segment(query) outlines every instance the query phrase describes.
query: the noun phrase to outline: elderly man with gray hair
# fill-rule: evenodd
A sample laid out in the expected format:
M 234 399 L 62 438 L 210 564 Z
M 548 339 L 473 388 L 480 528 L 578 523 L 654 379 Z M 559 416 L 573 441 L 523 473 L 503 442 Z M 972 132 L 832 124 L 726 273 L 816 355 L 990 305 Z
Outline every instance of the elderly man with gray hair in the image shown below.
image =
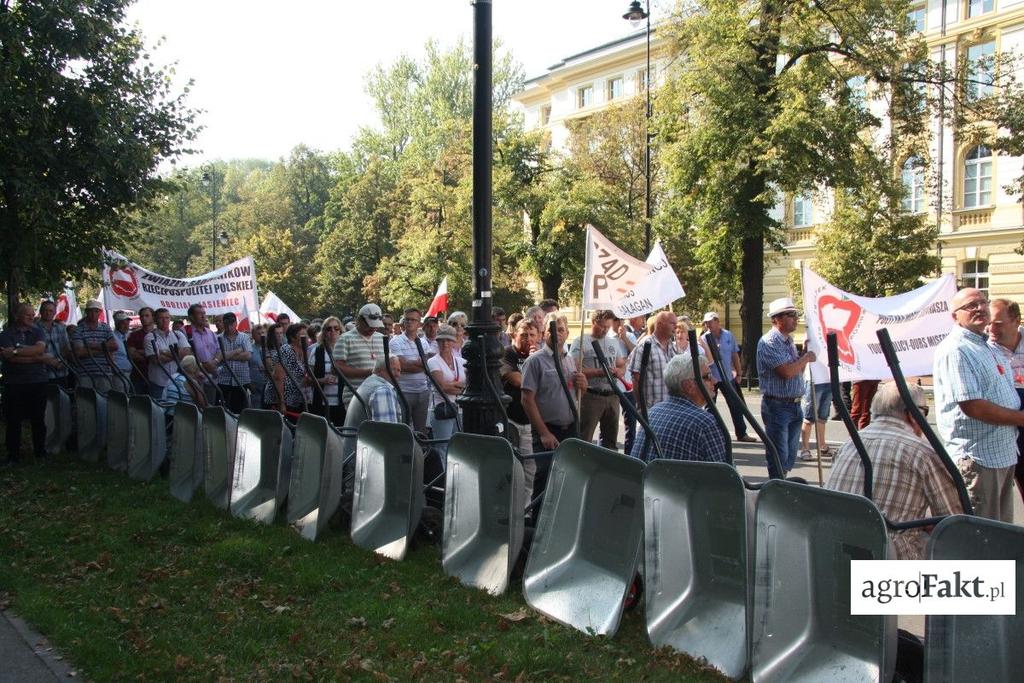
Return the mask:
M 871 423 L 859 432 L 873 467 L 873 499 L 879 509 L 890 521 L 901 522 L 929 517 L 961 513 L 962 509 L 954 483 L 932 448 L 921 436 L 922 432 L 902 401 L 896 383 L 890 382 L 881 386 L 871 402 Z M 841 446 L 825 488 L 861 495 L 863 491 L 864 475 L 863 466 L 853 442 L 849 441 Z M 890 532 L 897 559 L 924 559 L 928 535 L 923 529 Z M 925 415 L 928 411 L 924 393 L 919 386 L 909 385 L 909 391 L 914 402 Z
M 700 377 L 695 377 L 693 362 L 688 356 L 680 354 L 671 358 L 665 367 L 663 378 L 669 396 L 650 409 L 648 420 L 661 448 L 663 457 L 667 459 L 712 462 L 727 462 L 725 438 L 714 419 L 704 408 L 705 401 L 697 382 L 704 381 L 710 390 L 714 382 L 706 358 L 699 358 Z M 645 431 L 638 431 L 631 455 L 647 462 L 657 456 L 652 444 L 645 450 L 647 435 Z

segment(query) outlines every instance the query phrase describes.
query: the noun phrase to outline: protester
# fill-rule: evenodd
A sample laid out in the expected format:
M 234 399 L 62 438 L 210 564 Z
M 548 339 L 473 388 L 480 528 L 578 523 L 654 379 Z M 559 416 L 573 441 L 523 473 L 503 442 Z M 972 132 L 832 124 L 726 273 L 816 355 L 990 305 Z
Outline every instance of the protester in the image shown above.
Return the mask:
M 113 316 L 115 327 L 114 325 L 113 335 L 118 348 L 112 354 L 112 358 L 117 369 L 123 375 L 128 378 L 133 370 L 127 354 L 127 340 L 129 332 L 130 318 L 128 314 L 123 311 L 116 311 Z M 125 387 L 126 392 L 130 387 Z
M 423 318 L 422 335 L 422 339 L 425 353 L 429 356 L 434 355 L 438 352 L 438 348 L 436 338 L 439 326 L 438 318 L 435 316 L 427 316 Z
M 588 383 L 583 373 L 577 371 L 574 359 L 565 352 L 564 345 L 568 335 L 566 317 L 553 312 L 546 317 L 545 323 L 556 321 L 557 338 L 552 341 L 549 327 L 545 335 L 545 343 L 543 348 L 529 357 L 522 367 L 521 399 L 525 413 L 529 418 L 533 433 L 533 452 L 555 449 L 562 440 L 579 437 L 570 404 L 559 378 L 555 363 L 560 362 L 570 395 L 578 389 L 586 390 Z
M 186 339 L 188 332 L 184 320 L 177 320 L 172 323 L 171 327 L 172 331 L 176 332 L 180 332 L 186 335 Z
M 538 333 L 538 339 L 542 340 L 547 332 L 544 328 L 544 318 L 546 314 L 544 310 L 539 306 L 532 306 L 525 310 L 525 316 L 529 321 L 533 323 Z
M 507 333 L 506 326 L 507 315 L 504 309 L 496 306 L 492 308 L 492 321 L 498 326 L 499 330 L 497 335 L 499 344 L 504 348 L 511 344 L 511 336 Z
M 392 385 L 383 355 L 375 359 L 371 374 L 364 379 L 357 391 L 362 400 L 355 399 L 348 405 L 344 426 L 351 432 L 357 432 L 364 421 L 397 423 L 401 422 L 401 408 L 397 393 Z M 356 436 L 346 436 L 343 440 L 343 457 L 347 459 L 356 451 Z M 390 358 L 390 369 L 396 378 L 401 378 L 401 365 L 397 358 Z
M 229 410 L 237 414 L 246 407 L 246 391 L 251 381 L 249 365 L 252 355 L 252 344 L 249 335 L 237 330 L 237 316 L 231 312 L 223 314 L 221 321 L 223 329 L 220 339 L 223 345 L 223 353 L 219 350 L 214 360 L 218 363 L 216 380 Z
M 1014 385 L 1019 397 L 1024 401 L 1024 327 L 1021 327 L 1020 305 L 1007 299 L 995 299 L 990 304 L 991 321 L 989 328 L 989 346 L 996 352 L 1004 357 L 1013 375 Z M 1017 444 L 1018 448 L 1018 459 L 1015 468 L 1015 477 L 1019 494 L 1024 498 L 1024 428 L 1018 428 Z
M 663 373 L 668 397 L 649 411 L 648 421 L 665 459 L 711 462 L 727 462 L 726 438 L 713 417 L 704 407 L 706 402 L 697 382 L 702 380 L 709 388 L 713 381 L 706 356 L 699 359 L 700 377 L 695 377 L 693 360 L 686 355 L 678 354 L 669 360 Z M 646 432 L 642 430 L 636 437 L 631 456 L 649 462 L 658 456 L 653 444 L 649 444 Z
M 102 312 L 102 304 L 97 300 L 91 300 L 86 303 L 85 316 L 77 327 L 72 342 L 75 354 L 81 364 L 79 376 L 86 386 L 91 386 L 104 393 L 110 389 L 111 368 L 105 354 L 117 351 L 117 344 L 110 327 L 99 320 Z
M 7 466 L 13 466 L 19 464 L 23 422 L 28 421 L 31 427 L 33 452 L 37 460 L 45 457 L 46 428 L 45 424 L 46 388 L 48 381 L 47 369 L 43 359 L 46 352 L 46 342 L 43 330 L 34 324 L 34 306 L 23 302 L 16 309 L 14 319 L 0 334 L 0 373 L 2 373 L 3 405 L 6 424 L 6 436 Z
M 804 392 L 804 381 L 802 375 L 807 365 L 816 358 L 811 350 L 798 355 L 792 336 L 799 314 L 791 298 L 786 297 L 773 300 L 769 306 L 769 315 L 773 328 L 760 339 L 757 348 L 756 359 L 760 390 L 762 395 L 761 412 L 765 432 L 776 448 L 783 471 L 777 472 L 772 458 L 768 458 L 769 477 L 782 479 L 794 466 L 799 444 L 802 416 L 800 410 L 800 402 Z
M 456 336 L 454 347 L 454 351 L 461 356 L 463 347 L 466 341 L 466 328 L 468 324 L 468 316 L 463 312 L 457 311 L 448 316 L 448 325 L 454 329 Z
M 389 344 L 391 355 L 399 359 L 402 372 L 399 385 L 408 405 L 410 426 L 417 432 L 426 433 L 431 402 L 431 386 L 416 345 L 422 314 L 420 310 L 415 308 L 406 308 L 401 321 L 402 333 L 391 338 Z
M 870 407 L 874 396 L 879 386 L 879 380 L 860 380 L 852 383 L 851 402 L 850 413 L 854 424 L 860 429 L 865 428 L 870 422 L 871 416 Z
M 585 333 L 571 345 L 570 355 L 578 361 L 582 347 L 582 374 L 587 378 L 587 387 L 580 400 L 580 438 L 588 442 L 593 439 L 595 429 L 600 425 L 600 445 L 610 450 L 617 450 L 618 429 L 620 412 L 619 399 L 604 374 L 593 348 L 592 340 L 598 340 L 614 378 L 620 378 L 624 375 L 625 357 L 619 355 L 620 347 L 617 338 L 609 334 L 616 315 L 610 310 L 596 310 L 591 313 L 591 330 L 589 334 Z
M 50 381 L 66 388 L 70 388 L 66 363 L 72 359 L 71 343 L 65 325 L 55 320 L 56 306 L 53 301 L 47 300 L 41 303 L 39 309 L 39 319 L 36 324 L 43 333 L 47 357 L 45 361 Z
M 799 453 L 800 460 L 811 461 L 816 459 L 810 448 L 810 438 L 812 425 L 814 425 L 816 441 L 820 448 L 820 452 L 823 457 L 832 457 L 832 451 L 825 441 L 825 434 L 832 398 L 832 389 L 830 383 L 814 383 L 812 397 L 812 384 L 804 382 L 807 386 L 801 405 L 803 420 L 801 427 L 801 449 Z
M 889 382 L 881 386 L 872 400 L 870 425 L 858 432 L 873 468 L 872 500 L 889 521 L 896 523 L 929 517 L 962 513 L 955 485 L 931 446 L 922 437 L 921 429 L 903 402 L 895 383 Z M 863 495 L 864 475 L 863 464 L 852 441 L 848 441 L 840 449 L 835 459 L 825 488 Z M 927 532 L 921 528 L 902 531 L 890 531 L 897 559 L 926 559 Z M 915 404 L 926 414 L 928 410 L 923 390 L 918 386 L 911 384 L 908 388 Z
M 620 388 L 623 392 L 620 402 L 620 406 L 625 430 L 624 439 L 624 452 L 628 454 L 632 449 L 635 439 L 637 423 L 633 412 L 625 403 L 629 403 L 634 409 L 636 405 L 636 397 L 633 391 L 633 386 L 628 371 L 624 371 L 623 376 L 618 379 Z M 619 349 L 618 356 L 624 359 L 628 359 L 637 342 L 637 337 L 630 331 L 626 322 L 616 317 L 612 325 L 612 332 L 616 338 Z
M 957 462 L 977 515 L 1007 522 L 1013 522 L 1013 473 L 1017 460 L 1017 428 L 1024 426 L 1024 413 L 1020 410 L 1021 400 L 1014 388 L 1012 373 L 1005 356 L 996 357 L 988 346 L 984 331 L 990 320 L 989 303 L 982 292 L 972 287 L 958 291 L 950 303 L 955 324 L 951 332 L 936 348 L 933 364 L 934 389 L 938 430 L 951 457 Z
M 252 408 L 264 408 L 263 400 L 267 378 L 264 361 L 265 357 L 266 329 L 264 325 L 253 325 L 252 330 L 252 347 L 251 356 L 248 364 L 252 390 L 250 396 Z
M 280 330 L 286 330 L 292 323 L 291 319 L 289 314 L 285 313 L 280 313 L 277 317 L 275 322 L 278 324 Z
M 375 333 L 384 329 L 381 308 L 375 304 L 368 303 L 361 308 L 355 322 L 355 328 L 341 335 L 335 345 L 333 352 L 335 367 L 347 378 L 354 389 L 358 389 L 363 380 L 372 374 L 376 359 L 383 357 L 383 335 Z M 348 406 L 352 396 L 351 391 L 346 387 L 343 393 L 343 403 Z
M 321 386 L 324 396 L 320 396 L 319 392 L 315 392 L 313 398 L 313 412 L 326 417 L 333 425 L 342 426 L 345 420 L 345 407 L 340 403 L 339 395 L 338 378 L 331 369 L 328 353 L 332 352 L 341 333 L 342 322 L 336 317 L 330 316 L 323 322 L 317 343 L 311 346 L 308 352 L 307 361 L 314 378 Z M 322 404 L 325 397 L 328 405 Z
M 540 301 L 538 305 L 546 316 L 551 313 L 557 312 L 559 309 L 559 305 L 557 299 L 547 298 Z
M 188 308 L 187 315 L 191 325 L 189 337 L 196 357 L 206 374 L 216 377 L 218 370 L 217 358 L 219 351 L 217 343 L 217 336 L 210 328 L 205 309 L 201 304 L 193 304 Z M 216 389 L 211 383 L 203 383 L 208 402 L 212 404 L 216 401 Z
M 530 420 L 523 407 L 521 395 L 523 365 L 536 347 L 538 333 L 532 323 L 521 316 L 514 332 L 513 343 L 505 349 L 500 365 L 500 375 L 504 393 L 510 397 L 511 401 L 506 407 L 506 412 L 512 425 L 517 433 L 511 436 L 512 444 L 518 446 L 521 455 L 529 455 L 533 453 L 533 438 Z M 531 499 L 536 471 L 536 462 L 532 459 L 523 460 L 524 478 L 526 486 L 526 499 Z
M 456 414 L 462 411 L 455 404 L 455 400 L 466 387 L 465 359 L 456 352 L 457 332 L 451 325 L 441 325 L 437 334 L 438 354 L 428 360 L 427 369 L 448 400 L 435 392 L 430 417 L 430 422 L 433 438 L 441 440 L 450 439 L 456 428 Z M 442 444 L 437 448 L 443 460 L 446 461 L 447 444 Z
M 306 408 L 305 391 L 305 369 L 304 364 L 306 341 L 306 325 L 301 323 L 289 325 L 285 333 L 286 343 L 268 351 L 267 357 L 272 370 L 264 396 L 265 403 L 273 403 L 276 409 L 283 414 L 288 413 L 302 413 Z
M 163 402 L 169 404 L 164 409 L 166 415 L 173 416 L 175 412 L 175 405 L 179 402 L 191 403 L 202 409 L 206 408 L 208 404 L 205 393 L 202 388 L 203 377 L 200 370 L 199 365 L 194 356 L 190 355 L 181 359 L 180 366 L 172 376 L 172 381 L 165 388 Z
M 518 311 L 512 313 L 507 320 L 505 332 L 510 341 L 505 346 L 511 345 L 515 337 L 517 328 L 519 321 L 523 320 L 525 317 L 523 313 Z
M 145 347 L 145 337 L 155 328 L 153 308 L 143 307 L 138 310 L 140 327 L 130 332 L 127 339 L 127 352 L 133 364 L 132 380 L 135 394 L 148 394 L 148 377 L 147 359 Z
M 155 400 L 162 400 L 166 388 L 177 369 L 171 347 L 175 347 L 179 359 L 192 354 L 186 337 L 183 332 L 171 330 L 171 316 L 167 308 L 158 308 L 154 314 L 156 325 L 144 338 L 144 346 L 147 359 L 149 395 Z
M 733 424 L 736 441 L 752 443 L 758 440 L 747 433 L 742 401 L 741 385 L 739 381 L 741 365 L 738 345 L 734 335 L 722 326 L 718 314 L 712 311 L 702 316 L 706 331 L 701 337 L 709 348 L 713 345 L 718 348 L 726 377 L 722 377 L 716 364 L 712 363 L 711 372 L 715 380 L 714 395 L 715 401 L 725 382 L 730 383 L 739 398 L 739 402 L 732 399 L 728 391 L 724 394 Z
M 628 360 L 628 367 L 632 379 L 634 395 L 638 405 L 644 405 L 648 411 L 667 397 L 663 374 L 668 362 L 677 352 L 673 338 L 678 321 L 676 315 L 670 311 L 662 311 L 650 320 L 651 332 L 639 341 L 634 348 Z M 644 346 L 650 346 L 650 355 L 645 378 L 640 376 Z
M 691 328 L 688 322 L 679 318 L 675 330 L 675 340 L 676 352 L 679 354 L 686 354 L 689 358 L 689 332 Z M 698 336 L 698 351 L 699 355 L 704 356 L 710 364 L 712 357 L 703 339 Z

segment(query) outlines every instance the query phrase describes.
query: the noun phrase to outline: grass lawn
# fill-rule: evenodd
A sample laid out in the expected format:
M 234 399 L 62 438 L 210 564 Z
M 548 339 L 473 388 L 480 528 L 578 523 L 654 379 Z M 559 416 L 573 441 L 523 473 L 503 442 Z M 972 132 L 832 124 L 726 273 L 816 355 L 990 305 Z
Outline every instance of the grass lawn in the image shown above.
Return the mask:
M 540 617 L 525 605 L 519 581 L 500 599 L 465 587 L 442 574 L 438 548 L 421 546 L 399 564 L 356 548 L 341 530 L 333 529 L 316 543 L 308 543 L 283 525 L 268 526 L 237 520 L 199 499 L 187 506 L 169 496 L 166 479 L 143 485 L 107 469 L 62 456 L 53 461 L 0 472 L 0 605 L 9 606 L 54 641 L 87 679 L 278 680 L 284 678 L 344 680 L 577 680 L 600 679 L 711 681 L 723 679 L 686 657 L 665 648 L 654 650 L 646 641 L 641 609 L 627 615 L 615 639 L 589 637 Z

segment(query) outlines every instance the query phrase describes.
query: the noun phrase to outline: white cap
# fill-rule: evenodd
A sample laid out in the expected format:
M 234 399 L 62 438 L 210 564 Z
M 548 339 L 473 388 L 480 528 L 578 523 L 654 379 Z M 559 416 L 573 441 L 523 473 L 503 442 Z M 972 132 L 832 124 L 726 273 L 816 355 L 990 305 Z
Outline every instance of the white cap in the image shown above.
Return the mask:
M 791 297 L 783 297 L 773 300 L 769 305 L 768 316 L 772 318 L 778 315 L 789 312 L 798 312 L 798 311 Z
M 718 320 L 719 316 L 717 313 L 712 311 L 713 312 L 706 312 L 703 317 L 703 323 L 707 323 L 713 320 Z
M 368 303 L 363 306 L 359 311 L 359 315 L 369 327 L 380 329 L 384 328 L 384 324 L 382 320 L 383 315 L 380 307 L 376 304 Z

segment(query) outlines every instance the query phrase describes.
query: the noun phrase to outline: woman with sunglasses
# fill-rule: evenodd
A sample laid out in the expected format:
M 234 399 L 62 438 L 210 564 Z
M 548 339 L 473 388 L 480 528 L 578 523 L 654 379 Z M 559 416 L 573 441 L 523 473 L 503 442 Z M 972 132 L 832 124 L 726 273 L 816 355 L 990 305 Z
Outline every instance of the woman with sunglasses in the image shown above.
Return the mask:
M 336 317 L 332 316 L 324 320 L 317 342 L 310 347 L 308 352 L 307 361 L 315 379 L 320 383 L 328 403 L 325 407 L 319 392 L 314 391 L 312 399 L 312 412 L 328 418 L 331 423 L 337 426 L 343 426 L 345 419 L 345 407 L 339 403 L 338 378 L 331 370 L 327 353 L 328 349 L 332 351 L 341 333 L 342 326 L 341 321 Z
M 437 334 L 438 354 L 428 359 L 427 368 L 433 378 L 452 404 L 465 388 L 466 384 L 465 362 L 462 356 L 456 352 L 455 346 L 457 338 L 456 329 L 449 325 L 441 325 Z M 455 416 L 442 396 L 434 393 L 433 404 L 429 419 L 434 439 L 450 439 L 456 428 Z M 439 444 L 438 449 L 442 459 L 446 461 L 447 444 Z
M 305 369 L 302 361 L 306 337 L 306 325 L 298 322 L 289 326 L 285 332 L 286 343 L 275 349 L 268 348 L 267 357 L 268 364 L 272 370 L 271 379 L 267 384 L 264 397 L 266 404 L 274 406 L 280 413 L 301 413 L 304 409 L 304 393 L 301 386 L 305 384 Z M 282 364 L 286 365 L 300 386 L 290 379 Z M 283 405 L 280 397 L 284 398 Z
M 457 311 L 451 314 L 448 319 L 448 325 L 454 329 L 456 337 L 454 347 L 455 352 L 461 356 L 462 348 L 465 342 L 465 334 L 468 323 L 468 318 L 465 312 Z

